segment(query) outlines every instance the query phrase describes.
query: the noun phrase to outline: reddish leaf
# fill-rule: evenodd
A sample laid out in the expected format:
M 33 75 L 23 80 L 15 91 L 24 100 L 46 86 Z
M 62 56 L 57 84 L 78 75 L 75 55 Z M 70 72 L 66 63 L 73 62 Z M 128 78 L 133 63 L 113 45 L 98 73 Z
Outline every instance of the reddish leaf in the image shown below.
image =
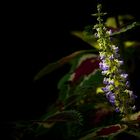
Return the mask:
M 111 135 L 111 137 L 115 136 L 123 131 L 125 131 L 127 129 L 127 125 L 123 125 L 117 124 L 116 125 L 112 125 L 105 127 L 103 127 L 99 129 L 98 130 L 93 132 L 89 134 L 84 137 L 83 137 L 79 140 L 90 140 L 94 139 L 98 137 L 110 137 Z
M 99 131 L 97 133 L 98 136 L 109 135 L 116 132 L 122 128 L 119 126 L 110 126 L 112 127 L 104 128 L 103 128 Z
M 107 136 L 118 133 L 125 129 L 126 127 L 127 129 L 126 125 L 122 125 L 116 124 L 118 125 L 114 125 L 107 127 L 103 128 L 99 131 L 95 132 L 97 133 L 97 136 Z
M 112 110 L 112 108 L 108 106 L 105 107 L 107 108 L 99 108 L 95 113 L 91 112 L 91 115 L 89 117 L 90 121 L 90 125 L 93 126 L 98 126 L 98 125 L 103 123 L 106 119 L 106 118 L 110 116 L 112 112 L 111 108 Z
M 74 83 L 80 79 L 81 77 L 86 76 L 87 76 L 97 69 L 99 69 L 99 59 L 96 57 L 94 56 L 90 58 L 85 59 L 82 63 L 81 61 L 81 63 L 76 69 L 73 74 L 73 76 L 71 80 L 73 80 L 70 82 Z

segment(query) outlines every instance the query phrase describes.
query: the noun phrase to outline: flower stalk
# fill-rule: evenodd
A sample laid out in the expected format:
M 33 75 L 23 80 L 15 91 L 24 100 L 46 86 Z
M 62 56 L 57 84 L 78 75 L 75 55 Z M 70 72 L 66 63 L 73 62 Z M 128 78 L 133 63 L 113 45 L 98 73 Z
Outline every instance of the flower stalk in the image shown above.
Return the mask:
M 107 13 L 101 13 L 101 4 L 99 4 L 98 3 L 97 8 L 98 13 L 93 15 L 98 17 L 97 18 L 98 24 L 95 25 L 94 28 L 97 31 L 96 36 L 98 39 L 97 41 L 100 47 L 99 52 L 100 61 L 99 66 L 102 71 L 101 73 L 105 76 L 103 82 L 104 85 L 106 86 L 101 89 L 105 92 L 106 97 L 109 101 L 114 107 L 116 111 L 126 115 L 132 112 L 135 108 L 134 101 L 136 97 L 130 89 L 130 84 L 128 80 L 128 74 L 123 71 L 121 67 L 123 64 L 123 60 L 120 59 L 119 48 L 119 47 L 114 44 L 113 45 L 111 34 L 112 36 L 112 31 L 107 29 L 104 24 L 103 21 L 102 16 L 103 16 Z

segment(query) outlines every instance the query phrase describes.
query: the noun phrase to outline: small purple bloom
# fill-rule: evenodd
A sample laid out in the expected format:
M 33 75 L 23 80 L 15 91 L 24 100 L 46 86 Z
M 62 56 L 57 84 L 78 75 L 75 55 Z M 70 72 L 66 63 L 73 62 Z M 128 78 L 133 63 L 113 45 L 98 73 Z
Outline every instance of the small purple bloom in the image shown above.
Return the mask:
M 138 98 L 138 96 L 134 94 L 133 93 L 134 99 Z
M 103 80 L 103 83 L 107 85 L 107 84 L 111 85 L 115 85 L 114 84 L 113 78 L 111 81 L 110 79 L 105 77 Z
M 128 74 L 121 74 L 121 77 L 125 79 L 128 77 Z
M 105 55 L 104 54 L 100 54 L 100 58 L 101 60 L 105 59 Z
M 114 85 L 114 81 L 113 80 L 109 80 L 109 82 L 107 82 L 111 85 Z
M 109 102 L 113 105 L 115 105 L 115 100 L 109 100 Z
M 101 89 L 105 92 L 106 92 L 110 91 L 105 87 L 104 87 Z
M 106 93 L 106 98 L 109 98 L 109 95 L 112 94 L 114 94 L 110 91 Z
M 119 108 L 117 107 L 115 110 L 116 112 L 120 112 Z
M 110 60 L 114 60 L 114 58 L 113 54 L 110 56 L 109 57 Z
M 103 65 L 103 63 L 101 61 L 99 64 L 99 68 L 102 69 Z
M 123 61 L 119 61 L 119 64 L 122 65 L 125 63 Z
M 116 54 L 119 50 L 119 48 L 114 45 L 112 45 L 112 48 L 115 52 Z
M 109 98 L 109 97 L 114 95 L 115 94 L 110 91 L 106 93 L 106 97 Z
M 100 70 L 101 68 L 104 72 L 105 71 L 109 69 L 109 67 L 106 63 L 102 62 L 100 62 L 99 64 Z
M 102 75 L 108 74 L 106 73 L 109 71 L 104 71 L 100 72 L 102 73 Z
M 111 95 L 110 93 L 109 100 L 114 102 L 115 98 L 115 95 L 113 94 Z
M 111 30 L 107 31 L 109 35 L 112 35 L 112 30 L 110 29 Z
M 105 65 L 103 65 L 102 70 L 107 71 L 105 70 L 109 70 L 109 66 Z
M 137 95 L 133 94 L 132 96 L 131 94 L 131 99 L 135 100 L 137 97 Z
M 110 90 L 110 86 L 108 85 L 105 86 L 107 87 L 103 87 L 102 90 L 105 92 L 109 92 Z
M 129 81 L 126 81 L 126 86 L 129 87 L 130 87 L 130 85 Z
M 137 97 L 134 93 L 133 95 L 133 91 L 129 90 L 128 93 L 129 91 L 129 95 L 132 100 L 136 99 Z
M 108 84 L 108 78 L 105 77 L 103 80 L 104 85 L 105 84 Z

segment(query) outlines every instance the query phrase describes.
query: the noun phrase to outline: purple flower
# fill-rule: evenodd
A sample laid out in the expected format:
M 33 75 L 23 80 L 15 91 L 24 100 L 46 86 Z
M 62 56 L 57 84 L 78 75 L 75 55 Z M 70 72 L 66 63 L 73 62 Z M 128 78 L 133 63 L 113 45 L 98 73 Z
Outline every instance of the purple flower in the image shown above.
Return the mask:
M 113 54 L 110 56 L 109 57 L 110 60 L 114 60 L 114 58 Z
M 102 75 L 106 75 L 108 71 L 102 71 L 102 73 L 101 71 Z
M 101 60 L 105 59 L 105 55 L 101 53 L 100 54 L 100 58 Z
M 111 46 L 115 53 L 117 53 L 119 50 L 119 48 L 114 45 Z
M 102 62 L 101 63 L 100 61 L 99 66 L 103 71 L 105 71 L 109 69 L 109 67 L 106 63 Z
M 133 95 L 133 91 L 129 90 L 127 90 L 131 99 L 134 100 L 138 97 L 134 94 Z
M 110 85 L 114 85 L 114 83 L 113 79 L 110 79 L 105 77 L 103 80 L 103 83 L 107 85 L 107 84 Z
M 126 81 L 126 87 L 130 87 L 130 85 L 129 81 Z
M 110 90 L 110 85 L 106 85 L 107 86 L 102 88 L 102 90 L 105 92 L 109 92 Z
M 106 92 L 110 91 L 105 87 L 104 87 L 101 89 L 105 92 Z
M 115 102 L 115 94 L 110 91 L 106 93 L 106 96 L 110 103 L 114 104 Z
M 109 84 L 114 85 L 114 81 L 113 80 L 109 80 Z
M 112 35 L 112 33 L 113 33 L 111 29 L 110 30 L 106 32 L 110 35 Z
M 119 61 L 119 64 L 122 65 L 125 63 L 123 61 Z
M 105 70 L 109 70 L 109 66 L 105 65 L 103 65 L 102 70 L 107 71 Z
M 103 65 L 103 63 L 101 61 L 99 64 L 99 68 L 102 69 Z
M 133 93 L 133 97 L 134 99 L 138 98 L 138 96 L 134 94 Z
M 119 110 L 118 106 L 115 110 L 116 112 L 120 112 L 120 108 Z
M 108 78 L 105 77 L 103 81 L 104 84 L 108 84 Z
M 110 91 L 106 93 L 106 98 L 109 98 L 110 94 L 114 94 Z
M 128 74 L 121 74 L 120 76 L 125 79 L 128 77 Z
M 114 95 L 114 93 L 110 91 L 106 93 L 106 97 L 108 98 L 113 95 Z

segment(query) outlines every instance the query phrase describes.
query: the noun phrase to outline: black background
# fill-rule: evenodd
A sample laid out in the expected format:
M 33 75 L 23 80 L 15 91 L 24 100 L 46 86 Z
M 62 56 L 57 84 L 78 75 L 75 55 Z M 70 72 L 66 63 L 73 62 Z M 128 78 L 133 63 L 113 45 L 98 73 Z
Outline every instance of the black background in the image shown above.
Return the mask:
M 91 16 L 91 14 L 96 12 L 96 6 L 97 2 L 95 0 L 79 1 L 74 1 L 70 0 L 64 1 L 56 1 L 52 0 L 52 1 L 43 2 L 39 1 L 27 2 L 23 2 L 6 3 L 2 4 L 2 13 L 3 19 L 2 21 L 3 25 L 1 26 L 3 30 L 1 40 L 1 82 L 1 108 L 1 121 L 3 124 L 14 121 L 21 120 L 26 120 L 35 119 L 41 115 L 47 110 L 47 106 L 53 102 L 54 102 L 57 97 L 57 91 L 56 84 L 63 74 L 68 71 L 67 65 L 64 70 L 60 69 L 56 72 L 54 72 L 44 79 L 36 83 L 33 82 L 33 78 L 37 72 L 47 64 L 55 61 L 75 51 L 82 49 L 90 49 L 90 46 L 83 42 L 79 39 L 69 34 L 71 30 L 84 30 L 85 25 L 92 24 L 96 24 L 96 18 Z M 103 11 L 107 11 L 108 15 L 126 14 L 130 14 L 134 16 L 136 21 L 140 21 L 140 8 L 137 0 L 129 1 L 112 0 L 112 1 L 106 0 L 102 1 L 103 5 Z M 136 87 L 136 91 L 138 92 L 140 83 L 139 82 L 139 60 L 136 58 L 134 58 L 136 66 L 135 69 L 135 74 L 133 75 L 132 82 L 138 81 L 133 86 Z M 136 30 L 133 36 L 139 41 L 139 32 L 140 30 Z

